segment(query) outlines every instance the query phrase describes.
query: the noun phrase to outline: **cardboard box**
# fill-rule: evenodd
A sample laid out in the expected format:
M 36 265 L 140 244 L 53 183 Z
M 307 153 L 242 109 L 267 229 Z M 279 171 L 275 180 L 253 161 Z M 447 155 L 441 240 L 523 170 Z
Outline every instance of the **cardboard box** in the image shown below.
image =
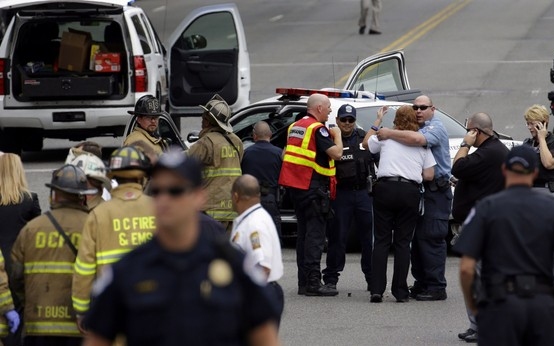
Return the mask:
M 100 73 L 106 73 L 121 72 L 121 57 L 120 53 L 97 53 L 94 58 L 95 64 L 94 71 Z
M 91 37 L 90 33 L 70 29 L 70 31 L 63 32 L 61 41 L 58 68 L 76 72 L 82 72 L 89 67 L 88 64 L 90 57 L 90 53 Z

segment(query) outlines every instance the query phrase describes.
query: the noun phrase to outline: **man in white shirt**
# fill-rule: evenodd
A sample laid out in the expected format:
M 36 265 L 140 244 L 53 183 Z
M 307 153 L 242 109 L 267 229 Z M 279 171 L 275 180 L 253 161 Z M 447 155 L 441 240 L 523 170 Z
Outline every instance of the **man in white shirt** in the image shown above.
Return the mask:
M 254 176 L 246 174 L 236 179 L 231 189 L 233 208 L 239 215 L 234 221 L 231 236 L 232 243 L 246 253 L 245 265 L 252 269 L 257 266 L 261 268 L 265 274 L 269 289 L 279 305 L 279 315 L 283 313 L 284 303 L 283 290 L 277 281 L 283 276 L 283 266 L 280 242 L 275 225 L 271 216 L 260 204 L 260 185 Z

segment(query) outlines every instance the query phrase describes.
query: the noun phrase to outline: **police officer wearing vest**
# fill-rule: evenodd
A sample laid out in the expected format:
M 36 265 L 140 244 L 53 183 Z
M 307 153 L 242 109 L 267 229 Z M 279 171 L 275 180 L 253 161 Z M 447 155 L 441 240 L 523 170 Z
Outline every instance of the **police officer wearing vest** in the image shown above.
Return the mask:
M 281 236 L 281 219 L 278 202 L 279 190 L 278 181 L 282 163 L 282 149 L 281 149 L 270 143 L 272 132 L 268 123 L 264 121 L 260 121 L 253 126 L 253 133 L 254 145 L 247 148 L 244 153 L 244 157 L 241 163 L 242 173 L 253 175 L 259 181 L 261 192 L 261 203 L 264 209 L 271 215 L 276 227 L 278 235 Z
M 356 127 L 356 110 L 352 105 L 346 104 L 340 107 L 337 113 L 336 123 L 342 134 L 343 154 L 340 160 L 336 161 L 337 195 L 332 205 L 335 214 L 329 229 L 327 229 L 328 249 L 326 262 L 327 266 L 323 271 L 323 280 L 326 285 L 336 289 L 339 276 L 345 265 L 345 254 L 349 231 L 353 227 L 358 234 L 360 240 L 362 252 L 361 257 L 361 268 L 369 287 L 371 279 L 372 233 L 372 199 L 369 194 L 371 183 L 370 177 L 374 164 L 371 154 L 360 146 L 367 132 Z
M 165 139 L 161 138 L 158 132 L 159 118 L 164 113 L 162 110 L 158 99 L 151 95 L 145 95 L 138 100 L 133 111 L 128 111 L 129 114 L 136 115 L 136 125 L 132 132 L 124 139 L 124 146 L 128 146 L 139 141 L 144 141 L 157 155 L 161 155 L 165 151 L 169 149 L 169 144 Z
M 79 168 L 72 165 L 66 165 L 53 172 L 51 183 L 45 185 L 51 189 L 51 210 L 29 222 L 21 231 L 12 249 L 14 289 L 24 302 L 24 318 L 25 336 L 24 345 L 57 346 L 81 345 L 82 340 L 71 301 L 71 290 L 74 264 L 82 230 L 88 215 L 85 196 L 97 193 L 97 189 L 88 187 L 86 174 Z
M 554 278 L 553 274 L 554 232 L 554 199 L 549 195 L 532 188 L 534 179 L 537 178 L 539 161 L 533 149 L 525 145 L 512 148 L 506 159 L 502 171 L 506 180 L 506 189 L 484 199 L 473 208 L 465 221 L 462 234 L 453 249 L 463 256 L 460 263 L 460 277 L 462 289 L 467 306 L 477 316 L 478 334 L 478 344 L 482 346 L 495 345 L 554 345 Z M 481 281 L 481 290 L 473 290 L 476 264 L 478 260 L 482 260 Z
M 339 160 L 343 152 L 342 138 L 340 129 L 336 127 L 328 129 L 325 125 L 331 111 L 331 104 L 327 96 L 320 94 L 313 94 L 307 100 L 307 115 L 289 127 L 287 143 L 284 154 L 282 167 L 278 184 L 288 188 L 294 205 L 297 222 L 297 240 L 298 294 L 313 296 L 334 296 L 338 294 L 337 290 L 321 284 L 320 262 L 325 242 L 326 226 L 328 219 L 332 214 L 330 203 L 336 191 L 335 165 L 333 160 Z
M 90 303 L 90 295 L 93 282 L 107 265 L 117 262 L 122 256 L 141 244 L 150 240 L 156 226 L 152 199 L 143 193 L 143 187 L 147 176 L 147 172 L 151 167 L 149 162 L 141 151 L 131 146 L 117 149 L 113 152 L 110 159 L 108 176 L 115 179 L 119 185 L 112 191 L 112 199 L 101 204 L 91 211 L 84 226 L 74 270 L 72 293 L 73 307 L 79 318 L 80 327 L 84 329 L 82 323 L 82 316 L 88 311 Z
M 226 237 L 214 238 L 201 221 L 201 213 L 206 197 L 202 182 L 202 168 L 198 161 L 179 152 L 171 152 L 161 157 L 154 169 L 150 185 L 156 212 L 157 228 L 153 240 L 131 252 L 105 272 L 95 285 L 94 292 L 96 296 L 87 319 L 90 331 L 85 346 L 110 346 L 117 334 L 124 334 L 129 345 L 254 345 L 274 346 L 278 344 L 275 306 L 267 287 L 247 272 L 242 254 L 232 246 Z M 260 270 L 258 280 L 264 280 Z
M 229 233 L 231 230 L 232 222 L 236 215 L 232 208 L 231 196 L 230 192 L 234 181 L 242 174 L 241 167 L 241 162 L 243 155 L 243 145 L 241 140 L 233 133 L 233 129 L 229 121 L 232 115 L 230 107 L 217 93 L 205 106 L 200 106 L 204 111 L 202 118 L 202 129 L 199 135 L 200 139 L 187 151 L 188 155 L 196 158 L 204 164 L 204 185 L 208 194 L 208 199 L 204 210 L 208 215 L 221 222 Z

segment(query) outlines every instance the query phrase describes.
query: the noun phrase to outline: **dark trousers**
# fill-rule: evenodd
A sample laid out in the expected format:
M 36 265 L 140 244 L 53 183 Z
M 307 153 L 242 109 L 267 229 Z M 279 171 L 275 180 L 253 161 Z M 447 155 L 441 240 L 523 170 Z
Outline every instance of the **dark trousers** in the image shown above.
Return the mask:
M 274 297 L 277 304 L 278 319 L 277 323 L 279 327 L 280 325 L 282 314 L 284 310 L 284 293 L 282 288 L 276 281 L 268 283 L 268 288 L 270 292 Z
M 437 191 L 433 192 L 426 188 L 425 195 L 425 215 L 419 218 L 412 244 L 411 258 L 412 268 L 411 272 L 415 280 L 414 286 L 419 289 L 426 290 L 444 290 L 447 284 L 445 276 L 445 266 L 447 255 L 447 249 L 446 238 L 448 234 L 452 197 L 452 193 L 450 187 L 443 191 Z
M 361 245 L 361 268 L 367 282 L 371 283 L 371 261 L 373 241 L 372 226 L 373 220 L 372 203 L 372 199 L 369 195 L 367 189 L 359 190 L 354 190 L 338 189 L 336 197 L 332 204 L 334 212 L 334 217 L 329 224 L 327 231 L 328 249 L 326 261 L 326 267 L 323 271 L 323 279 L 325 283 L 337 284 L 340 273 L 344 268 L 345 264 L 345 257 L 346 249 L 349 233 L 352 227 L 357 232 Z
M 327 214 L 322 213 L 320 206 L 322 197 L 318 195 L 316 189 L 305 190 L 290 189 L 292 199 L 294 204 L 295 213 L 297 220 L 297 240 L 296 249 L 298 273 L 298 283 L 299 287 L 308 286 L 317 286 L 321 279 L 320 264 L 325 242 L 325 238 L 327 219 Z
M 491 302 L 479 308 L 479 312 L 477 316 L 478 331 L 478 344 L 481 346 L 493 345 L 514 346 L 532 345 L 537 346 L 549 346 L 554 345 L 554 295 L 538 294 L 530 298 L 521 298 L 513 294 L 508 294 L 505 301 L 497 303 Z
M 83 338 L 77 337 L 70 337 L 48 336 L 26 336 L 24 339 L 24 346 L 80 346 L 83 342 Z
M 261 195 L 261 204 L 264 209 L 270 214 L 273 220 L 276 227 L 277 232 L 280 239 L 282 235 L 281 230 L 281 217 L 276 197 L 274 194 Z
M 410 245 L 419 214 L 420 192 L 417 185 L 404 182 L 384 181 L 377 183 L 374 189 L 374 232 L 375 236 L 372 263 L 372 270 L 371 293 L 382 295 L 385 291 L 387 279 L 386 277 L 388 256 L 392 242 L 394 250 L 394 270 L 392 284 L 392 294 L 398 299 L 407 299 L 409 294 L 407 282 L 410 262 Z

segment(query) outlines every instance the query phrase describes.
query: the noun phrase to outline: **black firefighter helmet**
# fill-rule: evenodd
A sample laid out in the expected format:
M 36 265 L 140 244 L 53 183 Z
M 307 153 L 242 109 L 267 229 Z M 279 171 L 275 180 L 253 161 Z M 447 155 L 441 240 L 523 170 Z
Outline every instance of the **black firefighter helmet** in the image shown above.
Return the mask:
M 98 192 L 96 188 L 89 189 L 87 182 L 87 178 L 83 170 L 73 165 L 67 164 L 53 172 L 51 182 L 46 184 L 45 185 L 51 189 L 59 190 L 70 194 L 79 195 L 86 195 L 95 194 Z

